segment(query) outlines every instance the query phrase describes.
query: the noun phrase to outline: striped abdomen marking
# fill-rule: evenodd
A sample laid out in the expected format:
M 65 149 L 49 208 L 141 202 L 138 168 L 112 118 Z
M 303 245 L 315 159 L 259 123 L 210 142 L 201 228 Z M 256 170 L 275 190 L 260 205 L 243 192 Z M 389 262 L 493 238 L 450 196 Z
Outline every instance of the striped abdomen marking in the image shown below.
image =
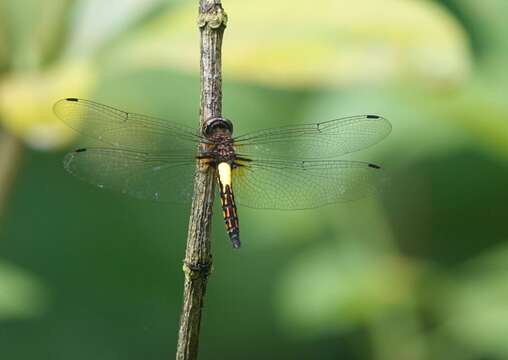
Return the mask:
M 224 185 L 223 187 L 221 183 L 220 189 L 220 193 L 223 212 L 226 230 L 232 243 L 234 248 L 239 248 L 241 244 L 240 245 L 239 232 L 239 223 L 238 219 L 237 210 L 232 189 L 230 185 Z
M 231 167 L 227 162 L 218 163 L 218 179 L 222 206 L 226 230 L 232 243 L 234 248 L 240 248 L 239 229 L 239 225 L 236 206 L 231 184 Z

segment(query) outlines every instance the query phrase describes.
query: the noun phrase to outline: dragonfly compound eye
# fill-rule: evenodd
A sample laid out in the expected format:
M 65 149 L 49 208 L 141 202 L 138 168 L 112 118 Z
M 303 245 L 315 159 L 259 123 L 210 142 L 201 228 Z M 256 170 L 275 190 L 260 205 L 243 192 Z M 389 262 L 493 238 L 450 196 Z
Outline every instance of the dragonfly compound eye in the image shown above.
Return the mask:
M 211 118 L 207 120 L 203 126 L 203 133 L 205 136 L 209 136 L 213 134 L 214 133 L 216 129 L 220 129 L 227 130 L 231 133 L 233 132 L 233 125 L 231 121 L 227 119 L 219 117 L 215 117 L 217 118 Z

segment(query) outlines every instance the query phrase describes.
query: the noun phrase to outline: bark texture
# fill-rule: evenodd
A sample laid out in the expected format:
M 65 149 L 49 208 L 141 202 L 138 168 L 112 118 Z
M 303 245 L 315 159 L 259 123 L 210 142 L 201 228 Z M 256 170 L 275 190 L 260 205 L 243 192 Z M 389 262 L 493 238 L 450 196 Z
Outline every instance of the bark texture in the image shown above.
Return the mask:
M 212 260 L 210 234 L 215 181 L 214 169 L 207 167 L 198 167 L 195 180 L 194 195 L 189 223 L 186 253 L 183 268 L 185 276 L 183 302 L 176 356 L 176 360 L 191 360 L 197 358 L 198 350 L 201 316 L 208 278 L 212 267 Z M 222 90 L 221 51 L 222 39 L 227 20 L 226 15 L 219 0 L 200 0 L 199 7 L 198 25 L 201 33 L 200 58 L 201 90 L 200 119 L 200 127 L 208 118 L 221 116 L 222 108 Z

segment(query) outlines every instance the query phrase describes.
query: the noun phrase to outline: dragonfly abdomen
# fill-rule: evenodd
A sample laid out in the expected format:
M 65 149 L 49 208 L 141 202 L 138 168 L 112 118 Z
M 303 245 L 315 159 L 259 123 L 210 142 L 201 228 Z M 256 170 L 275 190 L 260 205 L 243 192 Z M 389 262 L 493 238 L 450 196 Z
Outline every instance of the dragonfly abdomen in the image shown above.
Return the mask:
M 239 224 L 236 206 L 232 189 L 230 185 L 225 185 L 220 187 L 220 191 L 225 227 L 229 237 L 232 243 L 234 248 L 239 248 L 241 244 L 240 245 L 239 232 Z

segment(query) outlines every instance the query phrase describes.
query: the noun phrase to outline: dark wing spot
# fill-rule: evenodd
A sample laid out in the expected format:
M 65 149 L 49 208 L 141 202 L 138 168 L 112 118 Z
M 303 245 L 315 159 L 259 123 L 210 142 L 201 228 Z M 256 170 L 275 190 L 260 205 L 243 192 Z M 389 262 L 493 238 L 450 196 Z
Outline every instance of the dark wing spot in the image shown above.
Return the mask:
M 375 169 L 381 169 L 381 167 L 375 164 L 369 163 L 368 166 Z
M 66 98 L 67 101 L 78 102 L 79 100 L 80 99 L 74 98 Z
M 86 148 L 80 148 L 75 150 L 76 153 L 88 151 L 87 150 Z
M 367 119 L 380 119 L 380 116 L 376 115 L 367 115 L 367 117 L 366 115 Z

